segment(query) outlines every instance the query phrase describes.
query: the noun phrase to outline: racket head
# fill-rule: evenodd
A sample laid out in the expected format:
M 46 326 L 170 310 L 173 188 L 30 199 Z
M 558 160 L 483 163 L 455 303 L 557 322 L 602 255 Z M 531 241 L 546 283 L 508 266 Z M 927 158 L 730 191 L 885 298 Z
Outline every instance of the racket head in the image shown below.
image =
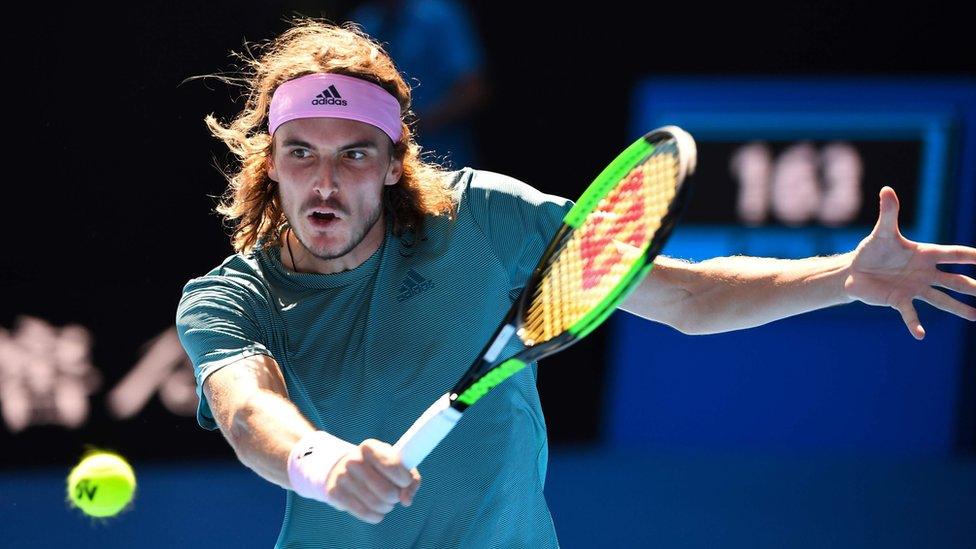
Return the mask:
M 653 260 L 664 246 L 683 210 L 691 191 L 686 179 L 695 171 L 697 152 L 693 138 L 677 126 L 666 126 L 647 133 L 626 149 L 600 173 L 566 215 L 560 228 L 548 246 L 502 326 L 513 326 L 525 346 L 520 352 L 504 361 L 480 360 L 451 391 L 451 406 L 463 411 L 500 383 L 530 363 L 565 349 L 601 325 L 653 267 Z
M 666 126 L 647 133 L 626 149 L 600 173 L 564 218 L 563 225 L 542 256 L 520 297 L 517 333 L 527 347 L 536 347 L 552 342 L 545 350 L 551 353 L 588 334 L 607 318 L 652 268 L 654 259 L 663 247 L 684 207 L 690 188 L 685 179 L 696 169 L 697 153 L 693 138 L 686 131 L 674 126 Z

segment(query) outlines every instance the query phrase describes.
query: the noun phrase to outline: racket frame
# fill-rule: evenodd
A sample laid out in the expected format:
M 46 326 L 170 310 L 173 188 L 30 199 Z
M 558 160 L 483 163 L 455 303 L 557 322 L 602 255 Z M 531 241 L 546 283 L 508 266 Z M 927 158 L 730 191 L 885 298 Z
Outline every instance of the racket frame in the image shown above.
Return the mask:
M 464 411 L 493 388 L 529 364 L 565 349 L 589 334 L 606 320 L 654 267 L 653 261 L 665 244 L 690 197 L 691 187 L 685 179 L 695 170 L 697 152 L 692 137 L 683 130 L 674 126 L 666 126 L 649 132 L 626 149 L 602 171 L 565 216 L 563 224 L 551 240 L 522 291 L 474 363 L 451 390 L 434 402 L 394 446 L 408 470 L 416 467 L 447 434 L 462 416 Z M 566 242 L 609 189 L 615 187 L 624 175 L 636 166 L 634 156 L 641 158 L 653 153 L 657 144 L 674 137 L 678 151 L 678 189 L 651 240 L 614 290 L 581 319 L 561 334 L 544 342 L 528 346 L 501 362 L 496 359 L 509 341 L 521 329 L 533 295 L 552 257 L 560 252 Z

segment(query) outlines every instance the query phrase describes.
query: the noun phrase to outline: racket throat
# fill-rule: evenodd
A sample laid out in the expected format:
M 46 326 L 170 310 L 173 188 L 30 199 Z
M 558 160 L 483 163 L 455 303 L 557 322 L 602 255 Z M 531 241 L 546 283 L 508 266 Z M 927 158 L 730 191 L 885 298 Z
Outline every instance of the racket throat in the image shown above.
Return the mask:
M 470 368 L 468 374 L 463 377 L 449 392 L 453 407 L 461 412 L 470 405 L 457 400 L 459 396 L 474 384 L 489 370 L 493 367 L 502 351 L 515 334 L 517 330 L 516 326 L 509 321 L 500 326 L 491 340 L 481 352 L 476 368 Z
M 469 386 L 461 392 L 451 394 L 452 407 L 462 412 L 468 407 L 474 404 L 495 387 L 527 366 L 526 362 L 514 357 L 505 361 Z

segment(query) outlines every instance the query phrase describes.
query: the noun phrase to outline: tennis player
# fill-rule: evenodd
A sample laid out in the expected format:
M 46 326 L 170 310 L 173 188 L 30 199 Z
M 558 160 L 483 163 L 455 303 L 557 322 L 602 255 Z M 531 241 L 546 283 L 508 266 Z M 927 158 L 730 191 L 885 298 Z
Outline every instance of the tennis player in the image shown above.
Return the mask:
M 557 547 L 556 532 L 543 495 L 548 445 L 533 364 L 487 395 L 424 462 L 423 489 L 418 469 L 406 470 L 386 441 L 395 441 L 439 394 L 462 374 L 496 328 L 572 203 L 500 174 L 468 168 L 449 172 L 423 160 L 410 126 L 411 91 L 384 50 L 357 28 L 300 18 L 251 62 L 248 101 L 243 111 L 226 126 L 207 116 L 207 125 L 242 161 L 218 210 L 235 228 L 231 239 L 236 253 L 185 286 L 176 317 L 179 337 L 194 366 L 199 398 L 198 423 L 208 430 L 220 429 L 244 465 L 287 491 L 287 506 L 276 547 Z M 898 233 L 898 197 L 887 187 L 880 192 L 880 215 L 874 230 L 849 254 L 792 261 L 750 257 L 718 258 L 694 264 L 664 257 L 621 308 L 692 335 L 743 329 L 804 312 L 854 301 L 897 308 L 913 337 L 925 336 L 911 301 L 916 298 L 969 320 L 976 320 L 976 310 L 932 286 L 976 295 L 976 281 L 936 269 L 939 263 L 976 263 L 976 248 L 914 243 Z M 513 354 L 519 344 L 515 337 L 502 356 Z

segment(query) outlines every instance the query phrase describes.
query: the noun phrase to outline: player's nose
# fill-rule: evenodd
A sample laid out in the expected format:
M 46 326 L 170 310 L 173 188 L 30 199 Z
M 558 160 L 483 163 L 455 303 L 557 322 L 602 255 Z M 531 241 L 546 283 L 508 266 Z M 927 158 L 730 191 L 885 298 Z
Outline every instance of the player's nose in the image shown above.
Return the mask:
M 319 194 L 324 197 L 328 197 L 339 189 L 335 179 L 336 171 L 334 166 L 331 161 L 327 159 L 323 159 L 319 164 L 314 174 L 313 185 L 313 189 Z

